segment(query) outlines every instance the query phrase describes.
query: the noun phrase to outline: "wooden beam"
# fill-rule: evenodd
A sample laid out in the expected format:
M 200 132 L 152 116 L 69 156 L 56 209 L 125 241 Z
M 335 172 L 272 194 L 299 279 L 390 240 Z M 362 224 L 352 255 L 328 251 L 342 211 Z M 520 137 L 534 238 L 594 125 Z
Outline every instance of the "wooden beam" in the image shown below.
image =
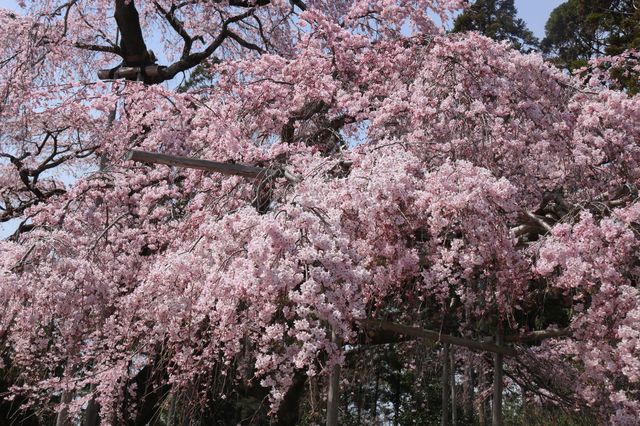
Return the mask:
M 105 69 L 99 70 L 97 74 L 99 79 L 104 80 L 121 79 L 136 80 L 140 74 L 145 78 L 154 81 L 163 78 L 162 73 L 165 67 L 156 65 L 151 65 L 143 67 L 130 67 L 120 66 L 113 69 Z
M 571 336 L 571 331 L 567 328 L 562 329 L 554 330 L 543 330 L 533 331 L 518 335 L 507 336 L 504 338 L 505 342 L 515 342 L 519 343 L 532 342 L 539 341 L 551 338 L 556 338 L 567 337 Z
M 475 351 L 498 353 L 503 355 L 512 357 L 516 355 L 516 351 L 512 348 L 505 346 L 500 346 L 490 343 L 481 342 L 465 338 L 443 334 L 436 331 L 428 330 L 417 327 L 406 326 L 385 321 L 370 319 L 358 320 L 358 323 L 367 329 L 376 331 L 377 330 L 394 333 L 400 335 L 426 339 L 435 342 L 449 343 L 453 345 L 465 347 Z
M 270 177 L 279 174 L 282 170 L 264 168 L 232 163 L 210 161 L 187 157 L 183 157 L 171 155 L 135 150 L 131 150 L 125 159 L 150 164 L 162 164 L 196 169 L 228 175 L 233 175 L 256 179 Z

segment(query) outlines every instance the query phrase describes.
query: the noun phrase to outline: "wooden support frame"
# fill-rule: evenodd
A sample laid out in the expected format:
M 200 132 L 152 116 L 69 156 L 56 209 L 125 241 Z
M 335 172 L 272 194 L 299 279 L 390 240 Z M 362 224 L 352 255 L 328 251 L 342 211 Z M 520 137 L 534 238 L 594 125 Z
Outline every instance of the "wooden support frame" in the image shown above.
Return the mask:
M 465 347 L 473 351 L 482 352 L 498 353 L 508 357 L 515 357 L 517 354 L 513 347 L 505 346 L 504 343 L 522 343 L 535 342 L 551 338 L 562 338 L 571 336 L 571 331 L 567 329 L 532 331 L 521 335 L 504 336 L 500 345 L 492 343 L 494 339 L 488 340 L 484 339 L 478 340 L 474 340 L 461 337 L 444 334 L 436 331 L 415 327 L 403 325 L 391 322 L 373 319 L 364 319 L 357 322 L 366 330 L 368 330 L 374 334 L 384 334 L 382 341 L 378 341 L 377 344 L 391 343 L 395 343 L 408 340 L 412 338 L 422 338 L 434 342 L 448 343 L 457 346 Z
M 277 175 L 282 171 L 278 169 L 271 169 L 245 165 L 239 164 L 198 159 L 189 157 L 184 157 L 136 150 L 132 150 L 128 154 L 126 158 L 128 160 L 150 164 L 161 164 L 189 168 L 219 173 L 225 175 L 232 175 L 255 179 L 270 177 Z
M 491 343 L 477 341 L 465 338 L 440 333 L 440 332 L 383 321 L 371 319 L 359 320 L 358 323 L 366 329 L 375 331 L 378 330 L 395 333 L 395 334 L 417 338 L 421 338 L 435 342 L 440 342 L 468 348 L 475 351 L 496 353 L 511 357 L 516 357 L 516 351 L 512 348 L 505 346 L 501 346 Z

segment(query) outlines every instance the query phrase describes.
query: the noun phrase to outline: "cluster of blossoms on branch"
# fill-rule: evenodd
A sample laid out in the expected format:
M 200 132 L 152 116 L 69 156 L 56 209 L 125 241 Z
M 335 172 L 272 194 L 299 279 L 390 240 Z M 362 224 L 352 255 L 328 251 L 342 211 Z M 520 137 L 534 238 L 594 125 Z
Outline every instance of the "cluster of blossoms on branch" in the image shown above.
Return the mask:
M 62 395 L 68 395 L 69 415 L 79 414 L 93 400 L 105 425 L 138 417 L 155 393 L 189 393 L 195 406 L 226 395 L 229 384 L 267 388 L 274 415 L 300 377 L 312 377 L 343 361 L 343 348 L 331 340 L 331 330 L 347 345 L 360 345 L 363 319 L 381 319 L 428 328 L 446 323 L 448 334 L 484 338 L 503 328 L 511 336 L 546 328 L 569 327 L 570 336 L 519 349 L 572 370 L 575 381 L 559 384 L 577 394 L 574 407 L 590 406 L 614 423 L 635 424 L 640 417 L 640 307 L 639 273 L 640 98 L 608 88 L 606 72 L 598 74 L 598 84 L 565 75 L 536 54 L 526 55 L 474 33 L 447 35 L 433 22 L 433 13 L 445 20 L 463 1 L 243 1 L 138 2 L 143 32 L 157 32 L 178 63 L 204 66 L 212 82 L 181 90 L 129 81 L 95 82 L 95 71 L 126 52 L 115 42 L 114 1 L 48 1 L 28 3 L 23 15 L 0 11 L 0 221 L 19 225 L 14 235 L 0 242 L 0 370 L 9 381 L 1 398 L 18 398 L 26 410 L 41 406 L 56 411 Z M 302 178 L 295 183 L 275 174 L 254 180 L 163 166 L 149 167 L 122 159 L 133 148 L 291 170 Z M 551 302 L 564 314 L 543 323 L 534 320 Z

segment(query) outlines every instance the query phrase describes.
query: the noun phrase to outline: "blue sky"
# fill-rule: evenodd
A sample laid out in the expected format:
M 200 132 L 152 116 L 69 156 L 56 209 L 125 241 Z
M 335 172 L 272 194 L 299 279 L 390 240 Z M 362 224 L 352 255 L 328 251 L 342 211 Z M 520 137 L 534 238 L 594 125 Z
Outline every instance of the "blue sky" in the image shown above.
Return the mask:
M 518 11 L 518 16 L 525 20 L 528 26 L 538 38 L 544 38 L 544 26 L 551 11 L 559 5 L 565 2 L 565 0 L 516 0 L 515 4 Z

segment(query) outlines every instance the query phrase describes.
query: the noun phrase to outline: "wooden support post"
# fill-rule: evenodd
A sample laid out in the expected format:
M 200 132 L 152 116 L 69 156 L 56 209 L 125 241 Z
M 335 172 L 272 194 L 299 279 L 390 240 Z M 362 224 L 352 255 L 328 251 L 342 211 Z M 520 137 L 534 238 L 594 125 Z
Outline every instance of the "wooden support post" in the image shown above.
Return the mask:
M 451 398 L 451 412 L 452 426 L 456 426 L 458 419 L 457 406 L 456 383 L 455 377 L 456 373 L 456 369 L 455 348 L 451 346 L 450 353 L 450 370 Z
M 442 366 L 441 386 L 442 388 L 441 426 L 450 426 L 450 397 L 451 393 L 450 378 L 450 367 L 449 344 L 444 342 L 441 356 Z
M 502 407 L 503 379 L 503 355 L 500 353 L 494 353 L 494 366 L 493 389 L 492 414 L 492 426 L 503 426 Z M 496 345 L 502 346 L 504 342 L 504 330 L 500 325 L 496 337 Z
M 472 422 L 474 418 L 474 410 L 475 388 L 476 384 L 475 373 L 472 362 L 472 356 L 468 354 L 465 357 L 465 361 L 463 379 L 463 394 L 462 398 L 463 400 L 464 422 Z
M 329 378 L 329 382 L 327 400 L 327 411 L 326 426 L 338 426 L 338 415 L 340 396 L 340 365 L 336 363 L 332 368 Z M 339 338 L 334 330 L 332 330 L 332 342 L 340 347 L 341 343 Z

